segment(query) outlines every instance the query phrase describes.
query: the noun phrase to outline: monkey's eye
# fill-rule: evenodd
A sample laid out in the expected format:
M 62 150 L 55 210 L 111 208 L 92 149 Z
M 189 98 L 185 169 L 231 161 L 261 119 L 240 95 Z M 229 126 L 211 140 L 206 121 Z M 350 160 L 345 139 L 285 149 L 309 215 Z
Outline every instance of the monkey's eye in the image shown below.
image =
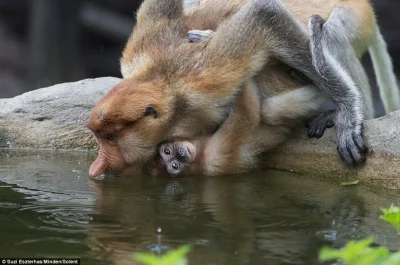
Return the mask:
M 173 161 L 171 164 L 171 168 L 176 171 L 180 170 L 179 169 L 179 164 L 177 162 Z
M 108 134 L 106 135 L 106 139 L 110 142 L 114 142 L 116 139 L 116 135 L 113 133 Z
M 169 156 L 170 154 L 171 156 L 171 149 L 169 147 L 165 146 L 163 150 L 164 154 Z
M 99 136 L 96 134 L 94 134 L 95 138 L 98 139 L 99 139 Z

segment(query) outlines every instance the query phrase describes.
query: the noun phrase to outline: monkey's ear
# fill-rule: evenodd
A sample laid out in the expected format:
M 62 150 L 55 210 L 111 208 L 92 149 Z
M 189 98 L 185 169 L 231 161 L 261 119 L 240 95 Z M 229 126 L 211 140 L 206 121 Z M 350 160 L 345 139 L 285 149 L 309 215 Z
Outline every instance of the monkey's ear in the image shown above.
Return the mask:
M 151 115 L 155 120 L 158 117 L 158 113 L 156 109 L 151 105 L 147 105 L 145 109 L 145 116 Z

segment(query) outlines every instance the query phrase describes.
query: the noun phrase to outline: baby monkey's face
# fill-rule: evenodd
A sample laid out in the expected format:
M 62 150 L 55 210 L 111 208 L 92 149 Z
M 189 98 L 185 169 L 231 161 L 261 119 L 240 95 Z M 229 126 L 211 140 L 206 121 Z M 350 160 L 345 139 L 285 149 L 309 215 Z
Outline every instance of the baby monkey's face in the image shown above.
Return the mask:
M 195 146 L 191 143 L 187 141 L 174 141 L 176 142 L 171 142 L 160 145 L 159 154 L 161 158 L 161 161 L 165 166 L 168 173 L 174 176 L 178 176 L 189 164 L 195 161 L 196 155 L 196 150 Z

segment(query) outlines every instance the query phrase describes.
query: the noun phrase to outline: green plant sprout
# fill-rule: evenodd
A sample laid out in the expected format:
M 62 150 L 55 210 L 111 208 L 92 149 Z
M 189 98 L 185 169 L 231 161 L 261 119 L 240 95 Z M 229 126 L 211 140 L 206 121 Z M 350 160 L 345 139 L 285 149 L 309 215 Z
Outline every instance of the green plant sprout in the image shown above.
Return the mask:
M 186 245 L 184 245 L 175 250 L 170 251 L 165 254 L 161 256 L 156 255 L 158 254 L 152 253 L 137 253 L 133 254 L 133 258 L 137 261 L 145 265 L 187 265 L 188 261 L 186 255 L 190 252 L 191 248 L 190 246 Z
M 319 253 L 319 260 L 322 262 L 336 260 L 342 261 L 345 265 L 400 265 L 400 252 L 390 253 L 387 247 L 371 247 L 373 240 L 371 237 L 360 241 L 350 241 L 341 249 L 335 249 L 328 247 L 323 247 Z M 381 208 L 383 214 L 379 218 L 387 222 L 391 223 L 398 233 L 400 232 L 400 208 L 392 204 L 389 209 Z
M 392 204 L 389 209 L 384 208 L 380 208 L 383 213 L 379 218 L 387 222 L 392 224 L 392 225 L 395 229 L 397 232 L 399 236 L 400 234 L 400 207 L 395 206 Z
M 322 262 L 335 260 L 339 260 L 348 265 L 396 265 L 400 264 L 400 253 L 390 254 L 389 250 L 385 247 L 370 247 L 373 241 L 373 238 L 369 238 L 359 241 L 351 241 L 347 243 L 345 247 L 339 250 L 328 247 L 323 247 L 320 251 L 319 256 L 319 260 Z

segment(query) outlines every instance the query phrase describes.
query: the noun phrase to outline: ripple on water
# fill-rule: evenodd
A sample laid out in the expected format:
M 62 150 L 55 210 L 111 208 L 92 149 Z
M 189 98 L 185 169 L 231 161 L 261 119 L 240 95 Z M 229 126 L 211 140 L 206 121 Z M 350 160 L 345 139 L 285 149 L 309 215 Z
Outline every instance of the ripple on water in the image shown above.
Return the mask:
M 21 207 L 20 204 L 8 202 L 0 202 L 0 209 L 17 209 Z
M 25 204 L 23 205 L 15 205 L 12 203 L 0 204 L 0 208 L 12 208 L 17 209 L 11 213 L 9 218 L 14 219 L 26 227 L 37 230 L 58 232 L 65 233 L 81 233 L 86 231 L 89 223 L 92 219 L 91 214 L 93 202 L 89 195 L 78 191 L 77 192 L 71 191 L 62 193 L 28 189 L 26 188 L 17 187 L 11 189 L 18 192 L 24 194 Z
M 21 208 L 13 212 L 12 217 L 14 218 L 28 228 L 46 231 L 65 233 L 83 233 L 87 231 L 87 227 L 92 218 L 90 214 L 90 209 L 77 205 L 54 204 L 50 205 L 29 205 Z M 31 215 L 25 215 L 26 210 L 27 211 L 33 212 L 38 215 L 36 219 L 31 218 Z
M 81 240 L 79 239 L 62 238 L 58 237 L 41 237 L 37 238 L 32 238 L 20 241 L 21 242 L 15 243 L 14 247 L 15 246 L 28 245 L 33 244 L 37 244 L 37 243 L 53 241 L 57 243 L 59 243 L 61 239 L 63 243 L 71 244 L 75 244 L 79 245 L 82 244 Z

